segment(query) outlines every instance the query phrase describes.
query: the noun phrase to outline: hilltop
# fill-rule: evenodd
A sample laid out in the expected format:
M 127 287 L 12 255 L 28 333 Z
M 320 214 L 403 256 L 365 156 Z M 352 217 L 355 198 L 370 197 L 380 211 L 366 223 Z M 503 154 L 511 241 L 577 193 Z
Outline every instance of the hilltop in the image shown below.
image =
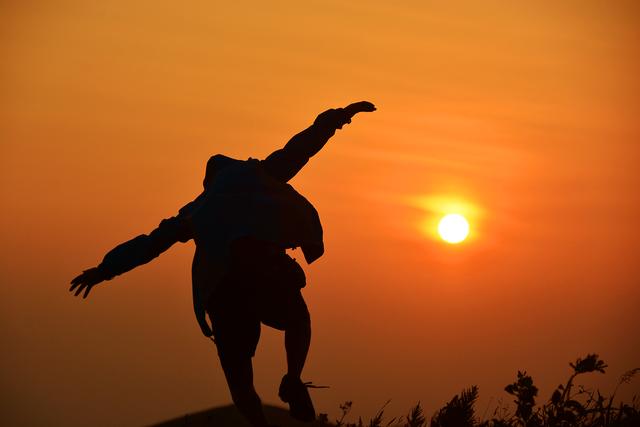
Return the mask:
M 229 405 L 207 409 L 195 413 L 185 414 L 185 415 L 149 426 L 150 427 L 250 427 L 248 423 L 244 420 L 234 405 Z M 270 423 L 276 424 L 280 427 L 309 427 L 320 426 L 329 427 L 334 424 L 306 423 L 299 422 L 289 416 L 288 410 L 284 408 L 271 405 L 264 405 L 264 409 L 266 416 Z

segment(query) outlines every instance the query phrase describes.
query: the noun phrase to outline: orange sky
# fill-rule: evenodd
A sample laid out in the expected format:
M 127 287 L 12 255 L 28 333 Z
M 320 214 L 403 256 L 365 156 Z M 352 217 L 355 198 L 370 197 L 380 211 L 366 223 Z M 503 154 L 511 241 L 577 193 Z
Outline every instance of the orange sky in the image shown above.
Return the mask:
M 406 2 L 401 6 L 384 2 L 286 2 L 217 4 L 198 0 L 184 5 L 158 0 L 94 2 L 4 2 L 0 7 L 0 163 L 1 169 L 0 332 L 3 344 L 1 410 L 10 425 L 136 426 L 230 401 L 213 345 L 201 335 L 191 310 L 190 263 L 194 244 L 178 245 L 152 263 L 99 287 L 86 302 L 68 296 L 68 281 L 119 242 L 152 229 L 200 191 L 206 159 L 217 152 L 240 158 L 267 156 L 326 109 L 367 98 L 378 105 L 377 113 L 356 117 L 291 183 L 317 206 L 325 227 L 327 255 L 306 269 L 309 285 L 305 292 L 314 323 L 314 339 L 305 378 L 332 387 L 314 393 L 319 411 L 336 413 L 339 402 L 353 399 L 355 414 L 369 416 L 391 397 L 390 413 L 400 414 L 419 399 L 430 413 L 463 387 L 479 384 L 483 409 L 491 397 L 508 399 L 502 388 L 523 368 L 533 375 L 544 399 L 567 374 L 569 361 L 588 352 L 599 352 L 611 368 L 597 383 L 610 391 L 621 373 L 638 365 L 637 325 L 640 320 L 640 252 L 638 172 L 640 125 L 637 7 L 634 2 L 470 2 Z M 441 243 L 420 230 L 435 217 L 439 201 L 453 198 L 475 206 L 470 240 L 458 247 Z M 255 362 L 257 387 L 266 402 L 277 402 L 276 388 L 285 366 L 281 335 L 265 328 Z

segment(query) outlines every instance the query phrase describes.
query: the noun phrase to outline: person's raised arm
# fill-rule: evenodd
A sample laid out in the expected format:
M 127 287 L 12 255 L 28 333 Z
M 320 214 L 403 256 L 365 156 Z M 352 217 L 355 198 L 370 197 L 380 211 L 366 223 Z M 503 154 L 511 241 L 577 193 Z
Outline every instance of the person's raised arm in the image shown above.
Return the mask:
M 286 183 L 297 174 L 313 155 L 319 152 L 336 131 L 346 124 L 350 123 L 354 115 L 360 112 L 373 112 L 376 108 L 372 103 L 365 101 L 351 104 L 344 108 L 330 109 L 320 114 L 311 126 L 296 135 L 281 149 L 274 152 L 261 162 L 269 174 Z
M 83 299 L 87 297 L 93 286 L 131 270 L 152 260 L 168 249 L 176 242 L 185 242 L 192 238 L 192 235 L 189 218 L 191 211 L 198 199 L 182 208 L 177 216 L 162 220 L 158 227 L 148 234 L 143 234 L 117 246 L 106 254 L 102 262 L 96 267 L 85 270 L 71 281 L 71 286 L 69 290 L 77 296 L 84 291 Z

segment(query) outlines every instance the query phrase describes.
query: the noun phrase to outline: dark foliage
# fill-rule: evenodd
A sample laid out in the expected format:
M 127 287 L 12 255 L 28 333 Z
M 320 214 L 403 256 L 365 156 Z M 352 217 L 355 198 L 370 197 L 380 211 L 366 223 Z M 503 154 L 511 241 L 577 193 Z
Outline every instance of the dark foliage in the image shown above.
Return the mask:
M 455 426 L 464 427 L 472 427 L 476 425 L 474 418 L 474 405 L 478 397 L 478 387 L 474 385 L 470 388 L 462 391 L 460 395 L 454 396 L 442 409 L 438 410 L 431 420 L 431 427 L 451 427 Z
M 518 371 L 516 381 L 506 386 L 505 391 L 514 398 L 516 408 L 514 413 L 506 407 L 497 407 L 489 420 L 477 420 L 474 406 L 478 396 L 478 386 L 473 386 L 456 395 L 443 407 L 436 411 L 428 424 L 419 403 L 411 409 L 407 416 L 384 423 L 383 417 L 385 405 L 366 425 L 360 417 L 357 423 L 345 423 L 345 419 L 351 410 L 353 402 L 349 401 L 340 406 L 342 413 L 334 425 L 338 427 L 377 427 L 388 426 L 417 427 L 491 427 L 623 427 L 640 426 L 640 403 L 635 396 L 631 403 L 614 402 L 619 386 L 631 383 L 634 376 L 640 372 L 640 368 L 632 369 L 621 376 L 615 389 L 608 397 L 601 394 L 599 390 L 594 391 L 573 383 L 578 375 L 590 373 L 604 373 L 608 366 L 595 354 L 590 354 L 569 364 L 573 371 L 566 382 L 555 389 L 547 402 L 540 406 L 536 407 L 538 388 L 534 385 L 533 378 L 525 372 Z M 326 415 L 321 419 L 329 425 Z
M 517 376 L 517 381 L 505 387 L 506 392 L 516 397 L 515 402 L 517 406 L 515 417 L 521 420 L 524 425 L 528 425 L 532 417 L 535 404 L 535 398 L 539 390 L 534 386 L 532 377 L 523 372 L 518 371 Z

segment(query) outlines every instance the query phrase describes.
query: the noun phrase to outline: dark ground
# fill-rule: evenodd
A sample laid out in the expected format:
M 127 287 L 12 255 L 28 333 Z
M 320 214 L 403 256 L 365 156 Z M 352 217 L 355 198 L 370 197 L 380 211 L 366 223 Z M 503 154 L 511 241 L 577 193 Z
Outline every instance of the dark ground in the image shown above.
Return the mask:
M 148 427 L 250 427 L 233 405 L 228 406 L 213 408 L 194 413 L 188 414 L 150 426 Z M 299 422 L 289 416 L 287 409 L 269 405 L 264 406 L 266 416 L 269 422 L 280 427 L 311 427 L 321 425 L 317 423 L 305 423 Z M 324 426 L 330 426 L 333 424 L 321 424 Z

